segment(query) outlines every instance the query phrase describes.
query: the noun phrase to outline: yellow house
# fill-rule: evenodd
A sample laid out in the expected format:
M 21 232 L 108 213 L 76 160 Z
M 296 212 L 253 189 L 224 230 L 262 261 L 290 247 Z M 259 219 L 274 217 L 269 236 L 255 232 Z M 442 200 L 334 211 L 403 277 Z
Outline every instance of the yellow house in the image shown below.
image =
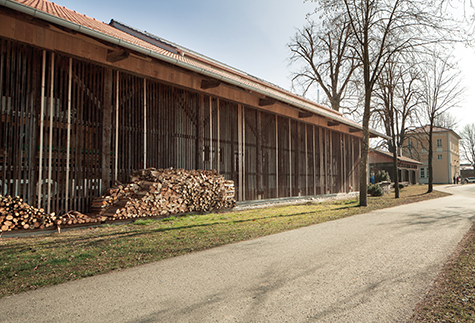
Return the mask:
M 462 138 L 453 130 L 441 127 L 434 127 L 433 132 L 433 184 L 442 184 L 453 183 L 455 178 L 460 175 L 459 140 Z M 424 184 L 429 182 L 428 166 L 429 126 L 427 126 L 417 128 L 407 133 L 403 148 L 403 154 L 422 163 L 419 174 L 419 183 Z

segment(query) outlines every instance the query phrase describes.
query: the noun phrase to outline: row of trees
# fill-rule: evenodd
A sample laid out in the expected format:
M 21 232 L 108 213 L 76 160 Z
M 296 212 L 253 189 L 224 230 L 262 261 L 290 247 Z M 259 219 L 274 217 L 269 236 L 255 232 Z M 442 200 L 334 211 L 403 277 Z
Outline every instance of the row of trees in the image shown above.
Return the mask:
M 452 2 L 443 0 L 307 0 L 315 3 L 317 9 L 307 16 L 308 24 L 297 32 L 289 45 L 291 52 L 291 62 L 299 63 L 301 69 L 293 76 L 294 85 L 301 87 L 304 94 L 312 90 L 316 85 L 323 90 L 332 109 L 348 114 L 362 122 L 363 130 L 360 169 L 360 192 L 367 192 L 367 169 L 369 145 L 369 127 L 383 128 L 389 139 L 385 143 L 392 155 L 396 170 L 398 150 L 402 148 L 408 129 L 417 124 L 427 124 L 429 140 L 432 141 L 432 130 L 444 117 L 449 109 L 460 104 L 463 92 L 458 71 L 449 53 L 453 44 L 463 42 L 464 32 L 461 25 L 450 12 Z M 432 191 L 432 143 L 429 141 L 429 191 Z M 367 206 L 367 194 L 360 194 L 360 206 Z M 398 184 L 395 195 L 399 196 Z

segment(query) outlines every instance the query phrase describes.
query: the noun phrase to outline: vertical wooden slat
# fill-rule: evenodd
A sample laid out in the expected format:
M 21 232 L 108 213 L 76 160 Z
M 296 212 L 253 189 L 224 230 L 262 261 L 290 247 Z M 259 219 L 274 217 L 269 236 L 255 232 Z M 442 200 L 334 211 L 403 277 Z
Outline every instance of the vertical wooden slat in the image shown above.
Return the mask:
M 144 143 L 143 146 L 144 152 L 143 150 L 144 167 L 142 168 L 146 169 L 147 167 L 147 93 L 146 88 L 147 90 L 147 85 L 146 78 L 144 78 L 143 83 L 144 90 L 143 93 L 143 121 L 144 125 L 143 138 Z
M 330 130 L 326 130 L 327 136 L 326 135 L 327 142 L 328 156 L 327 160 L 328 170 L 328 189 L 327 187 L 329 193 L 334 193 L 334 176 L 333 178 L 334 172 L 334 162 L 333 137 L 333 132 Z
M 101 160 L 102 170 L 102 179 L 104 183 L 106 189 L 110 187 L 111 175 L 110 177 L 111 159 L 111 119 L 112 115 L 113 75 L 113 71 L 107 67 L 104 72 L 104 92 L 102 124 L 102 156 Z M 100 193 L 102 194 L 102 189 Z
M 308 195 L 308 141 L 307 126 L 308 125 L 304 124 L 305 128 L 305 195 Z
M 70 160 L 71 138 L 71 105 L 72 83 L 72 58 L 69 58 L 69 62 L 68 85 L 68 90 L 67 121 L 67 136 L 66 159 L 66 163 L 65 198 L 65 207 L 66 213 L 69 209 L 69 194 L 70 186 L 69 182 L 70 174 Z
M 279 195 L 279 149 L 278 130 L 278 117 L 279 116 L 275 115 L 275 135 L 276 145 L 275 143 L 276 151 L 276 175 L 276 196 L 278 199 Z
M 243 189 L 242 184 L 242 109 L 241 105 L 238 105 L 238 177 L 239 195 L 238 197 L 239 201 L 242 201 Z
M 41 208 L 42 194 L 42 183 L 43 157 L 44 135 L 44 118 L 45 102 L 46 70 L 46 52 L 47 51 L 43 50 L 42 71 L 41 95 L 40 110 L 40 140 L 39 155 L 38 188 L 38 208 Z
M 212 109 L 212 99 L 210 96 L 209 103 L 209 164 L 210 169 L 213 169 L 213 143 L 213 124 Z
M 313 175 L 313 184 L 314 190 L 313 194 L 316 195 L 317 195 L 317 188 L 316 173 L 317 169 L 316 156 L 316 144 L 315 129 L 315 125 L 312 125 L 313 146 L 313 170 L 314 168 Z
M 50 89 L 50 111 L 49 134 L 49 138 L 48 161 L 48 175 L 47 177 L 48 183 L 47 210 L 47 213 L 50 213 L 51 201 L 52 167 L 52 156 L 53 134 L 53 126 L 54 104 L 54 52 L 51 55 L 51 63 L 50 70 L 51 68 Z
M 217 171 L 219 174 L 220 170 L 221 157 L 220 144 L 220 101 L 218 97 L 217 100 L 217 150 L 216 154 L 217 158 L 216 165 L 217 163 Z
M 245 196 L 246 188 L 246 116 L 246 109 L 243 105 L 242 108 L 242 113 L 241 117 L 242 127 L 242 156 L 241 161 L 242 165 L 241 166 L 242 188 L 243 193 L 242 196 L 242 200 L 246 200 L 246 194 Z
M 263 157 L 262 148 L 262 113 L 261 111 L 257 111 L 257 149 L 256 160 L 257 168 L 256 181 L 258 193 L 258 199 L 261 199 L 263 194 L 263 188 L 262 161 Z
M 114 156 L 115 154 L 114 167 L 114 180 L 117 181 L 118 179 L 118 171 L 119 149 L 119 95 L 120 97 L 119 88 L 119 71 L 116 71 L 116 92 L 115 113 L 115 151 Z
M 196 168 L 199 169 L 203 169 L 203 159 L 204 137 L 204 106 L 203 108 L 204 102 L 204 96 L 200 93 L 199 98 L 197 110 L 197 135 L 196 160 Z
M 289 195 L 291 198 L 292 194 L 292 147 L 291 128 L 291 120 L 289 117 L 288 122 L 288 128 L 289 126 L 288 133 L 288 142 L 289 160 Z
M 324 133 L 323 129 L 319 127 L 319 145 L 320 165 L 320 194 L 322 195 L 326 194 L 326 186 L 325 177 L 326 177 L 325 173 L 324 152 Z

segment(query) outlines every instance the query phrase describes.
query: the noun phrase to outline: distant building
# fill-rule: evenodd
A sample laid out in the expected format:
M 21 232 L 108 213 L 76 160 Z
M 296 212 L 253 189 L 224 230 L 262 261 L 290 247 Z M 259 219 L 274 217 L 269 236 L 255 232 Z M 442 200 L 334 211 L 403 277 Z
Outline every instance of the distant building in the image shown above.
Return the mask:
M 433 184 L 440 184 L 453 183 L 455 177 L 460 176 L 460 167 L 459 144 L 460 136 L 453 130 L 441 127 L 433 127 Z M 420 170 L 419 183 L 428 183 L 429 179 L 428 168 L 428 161 L 429 125 L 417 128 L 407 133 L 403 148 L 403 155 L 422 162 Z
M 379 171 L 384 170 L 388 172 L 392 182 L 395 178 L 393 163 L 393 158 L 392 153 L 384 151 L 378 150 L 371 150 L 369 153 L 370 175 L 376 175 Z M 398 162 L 399 182 L 406 182 L 410 184 L 414 184 L 418 183 L 419 175 L 420 171 L 419 169 L 422 163 L 416 160 L 403 156 L 398 156 Z
M 474 177 L 475 175 L 474 167 L 468 163 L 464 164 L 461 164 L 460 167 L 461 178 Z

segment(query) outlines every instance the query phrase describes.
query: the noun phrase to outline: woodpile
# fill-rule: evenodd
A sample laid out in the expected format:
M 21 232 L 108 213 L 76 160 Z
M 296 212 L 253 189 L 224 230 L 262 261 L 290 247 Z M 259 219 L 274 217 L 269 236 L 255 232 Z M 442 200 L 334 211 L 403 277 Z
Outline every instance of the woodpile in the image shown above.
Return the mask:
M 187 171 L 183 169 L 159 169 L 149 168 L 135 172 L 131 176 L 131 182 L 126 185 L 119 183 L 107 191 L 105 195 L 93 200 L 92 212 L 101 216 L 105 216 L 111 220 L 153 216 L 166 216 L 190 212 L 203 212 L 234 207 L 235 201 L 234 182 L 226 179 L 215 171 L 201 171 L 195 170 Z
M 91 223 L 98 223 L 105 222 L 108 218 L 95 215 L 83 214 L 79 212 L 75 211 L 72 210 L 58 217 L 54 222 L 57 226 L 64 225 L 86 224 Z
M 42 229 L 56 226 L 59 233 L 60 227 L 65 226 L 104 222 L 108 220 L 116 220 L 152 216 L 167 216 L 191 212 L 203 212 L 234 207 L 235 201 L 234 182 L 227 180 L 221 175 L 215 171 L 186 171 L 182 169 L 158 169 L 150 168 L 134 172 L 131 176 L 131 182 L 125 185 L 119 183 L 107 191 L 105 195 L 94 199 L 92 205 L 92 214 L 85 214 L 75 211 L 70 211 L 59 216 L 54 213 L 49 214 L 42 208 L 38 209 L 25 203 L 21 197 L 0 196 L 0 232 L 4 232 L 19 229 Z
M 57 227 L 78 224 L 82 224 L 104 222 L 108 218 L 94 215 L 87 215 L 74 211 L 70 211 L 58 217 L 54 212 L 50 214 L 46 213 L 44 209 L 40 208 L 40 209 L 33 207 L 24 202 L 20 197 L 0 196 L 0 232 L 5 232 L 20 229 L 40 229 L 49 228 L 55 226 Z
M 4 196 L 0 195 L 0 219 L 1 231 L 10 231 L 16 229 L 33 229 L 37 228 L 41 229 L 53 226 L 54 222 L 57 218 L 55 213 L 47 214 L 42 208 L 38 209 L 27 204 L 19 197 Z

